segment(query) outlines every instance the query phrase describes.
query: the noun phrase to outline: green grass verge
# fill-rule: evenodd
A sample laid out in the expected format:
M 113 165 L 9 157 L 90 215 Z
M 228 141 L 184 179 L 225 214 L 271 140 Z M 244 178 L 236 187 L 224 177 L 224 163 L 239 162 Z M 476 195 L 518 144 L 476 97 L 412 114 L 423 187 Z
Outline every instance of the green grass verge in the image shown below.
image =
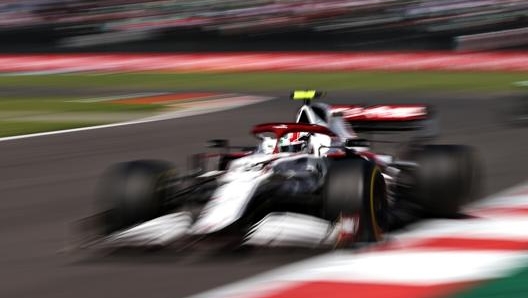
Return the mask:
M 53 122 L 31 121 L 6 121 L 0 120 L 0 137 L 27 134 L 50 131 L 68 129 L 90 126 L 104 124 L 100 122 Z
M 51 98 L 47 96 L 42 98 L 32 97 L 0 97 L 0 111 L 39 111 L 62 112 L 123 112 L 146 111 L 156 111 L 162 109 L 163 105 L 149 104 L 119 104 L 107 102 L 76 102 L 79 98 Z
M 451 298 L 519 298 L 528 297 L 528 283 L 526 282 L 528 279 L 528 266 L 510 276 L 496 280 L 490 281 L 474 288 L 469 289 L 460 293 L 452 295 Z
M 528 73 L 474 72 L 366 72 L 326 72 L 322 73 L 308 72 L 297 73 L 293 72 L 237 73 L 181 73 L 177 74 L 141 73 L 111 74 L 73 74 L 29 76 L 8 76 L 0 77 L 0 87 L 7 86 L 32 87 L 81 88 L 125 88 L 125 90 L 158 89 L 234 90 L 247 91 L 288 90 L 296 88 L 315 88 L 327 90 L 455 90 L 482 91 L 501 91 L 513 88 L 512 83 L 516 81 L 528 80 Z
M 133 115 L 148 115 L 163 109 L 164 105 L 150 104 L 142 104 L 138 105 L 124 104 L 119 104 L 108 102 L 83 102 L 75 101 L 85 98 L 61 97 L 54 98 L 46 95 L 42 97 L 0 97 L 0 137 L 67 129 L 83 127 L 121 121 L 116 119 L 123 119 L 127 117 L 139 117 Z M 32 120 L 32 115 L 42 118 L 47 116 L 50 119 L 40 120 Z M 79 119 L 75 120 L 77 116 Z
M 151 90 L 179 90 L 253 92 L 260 91 L 279 91 L 286 94 L 292 89 L 309 88 L 331 91 L 336 90 L 346 90 L 417 91 L 467 91 L 484 92 L 514 90 L 513 82 L 528 80 L 528 73 L 472 72 L 366 72 L 297 72 L 222 73 L 136 73 L 102 74 L 69 74 L 14 76 L 0 76 L 0 88 L 21 89 L 29 89 L 33 95 L 35 90 L 48 89 L 42 96 L 29 97 L 22 95 L 14 97 L 0 97 L 0 136 L 6 136 L 72 128 L 101 124 L 100 122 L 66 121 L 48 121 L 27 121 L 20 119 L 5 119 L 11 115 L 21 112 L 77 113 L 76 112 L 88 113 L 156 111 L 164 108 L 162 105 L 128 105 L 105 102 L 93 102 L 89 103 L 74 101 L 84 98 L 74 97 L 55 97 L 49 94 L 54 88 L 74 91 L 78 89 L 86 90 L 97 89 L 99 94 L 103 90 L 120 90 L 124 93 Z

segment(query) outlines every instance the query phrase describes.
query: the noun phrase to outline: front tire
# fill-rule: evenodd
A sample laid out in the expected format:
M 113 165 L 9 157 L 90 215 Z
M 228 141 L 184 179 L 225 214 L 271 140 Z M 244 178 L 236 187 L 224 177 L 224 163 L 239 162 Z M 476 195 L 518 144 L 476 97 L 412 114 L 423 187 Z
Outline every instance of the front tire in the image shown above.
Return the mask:
M 152 160 L 137 160 L 139 161 L 126 162 L 117 164 L 106 170 L 98 186 L 98 193 L 97 208 L 103 211 L 100 223 L 101 232 L 106 235 L 157 217 L 163 214 L 166 194 L 165 182 L 170 172 L 173 168 L 170 164 L 162 161 Z
M 326 219 L 336 223 L 343 219 L 350 218 L 354 218 L 357 225 L 352 241 L 357 242 L 376 242 L 382 240 L 385 229 L 388 202 L 387 201 L 385 182 L 380 170 L 374 163 L 358 157 L 359 158 L 346 159 L 333 162 L 329 168 L 326 178 L 323 190 L 323 212 Z

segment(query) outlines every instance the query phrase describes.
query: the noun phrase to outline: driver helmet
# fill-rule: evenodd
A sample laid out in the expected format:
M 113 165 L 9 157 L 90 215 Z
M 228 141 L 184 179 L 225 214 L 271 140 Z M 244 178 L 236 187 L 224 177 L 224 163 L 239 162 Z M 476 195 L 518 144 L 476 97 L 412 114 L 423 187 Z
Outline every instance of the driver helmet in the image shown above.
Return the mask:
M 290 133 L 283 136 L 279 141 L 278 147 L 280 152 L 302 152 L 308 148 L 308 144 L 307 139 L 302 137 L 309 136 L 309 133 L 297 132 L 293 132 L 295 133 Z

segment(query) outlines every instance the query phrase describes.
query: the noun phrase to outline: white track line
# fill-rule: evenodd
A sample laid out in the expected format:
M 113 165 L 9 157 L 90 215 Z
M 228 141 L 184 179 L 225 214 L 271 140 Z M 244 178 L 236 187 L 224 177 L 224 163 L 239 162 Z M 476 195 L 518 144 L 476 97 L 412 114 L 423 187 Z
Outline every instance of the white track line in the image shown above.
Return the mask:
M 146 92 L 144 93 L 139 93 L 129 94 L 110 96 L 92 98 L 78 99 L 65 101 L 68 102 L 91 103 L 109 101 L 120 100 L 137 98 L 142 97 L 148 97 L 164 95 L 171 94 L 167 92 Z
M 225 106 L 215 106 L 211 108 L 187 109 L 180 111 L 167 113 L 152 117 L 137 120 L 115 123 L 102 125 L 92 126 L 70 129 L 37 133 L 5 137 L 0 138 L 0 142 L 10 141 L 30 138 L 55 135 L 78 132 L 109 128 L 155 122 L 186 117 L 199 115 L 223 111 L 258 103 L 269 100 L 274 99 L 274 97 L 266 97 L 262 96 L 256 97 L 243 101 L 237 100 L 232 103 Z M 222 102 L 229 101 L 230 98 L 217 99 Z

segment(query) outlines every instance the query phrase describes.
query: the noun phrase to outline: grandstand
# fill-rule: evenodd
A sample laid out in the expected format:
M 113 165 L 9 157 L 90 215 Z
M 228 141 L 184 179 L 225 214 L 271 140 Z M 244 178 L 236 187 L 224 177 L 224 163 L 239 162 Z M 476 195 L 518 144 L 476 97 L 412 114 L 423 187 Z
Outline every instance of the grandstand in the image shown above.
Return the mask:
M 129 0 L 9 0 L 0 3 L 0 35 L 14 46 L 29 43 L 37 47 L 47 43 L 49 47 L 68 50 L 97 48 L 118 49 L 120 44 L 140 43 L 146 41 L 159 45 L 162 50 L 184 50 L 193 49 L 192 44 L 199 50 L 209 45 L 222 46 L 223 41 L 248 41 L 245 47 L 259 49 L 259 42 L 272 48 L 284 46 L 300 49 L 318 47 L 317 42 L 305 42 L 313 39 L 326 41 L 330 49 L 396 49 L 407 46 L 423 49 L 437 48 L 444 49 L 472 50 L 521 47 L 528 44 L 528 1 L 514 0 L 479 0 L 471 1 L 449 0 L 424 0 L 420 1 L 388 0 L 252 0 L 245 1 L 227 0 L 165 0 L 151 1 Z M 2 51 L 9 51 L 9 46 L 3 46 Z

